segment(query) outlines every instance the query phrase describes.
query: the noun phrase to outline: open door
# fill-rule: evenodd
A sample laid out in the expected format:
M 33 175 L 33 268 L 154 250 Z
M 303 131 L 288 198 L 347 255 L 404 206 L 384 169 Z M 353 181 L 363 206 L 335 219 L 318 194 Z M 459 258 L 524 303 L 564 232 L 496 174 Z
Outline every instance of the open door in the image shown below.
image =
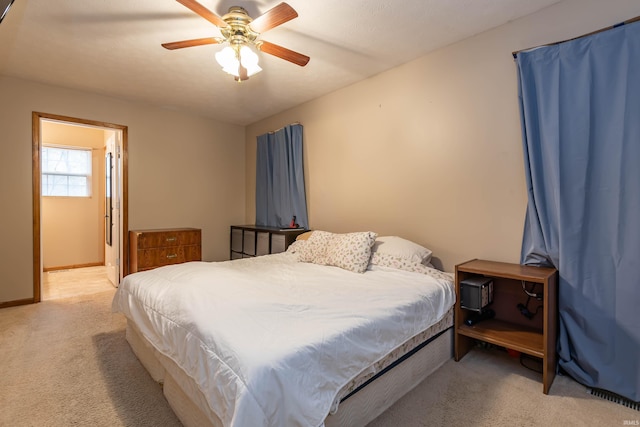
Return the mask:
M 122 142 L 121 132 L 117 131 L 112 131 L 106 139 L 105 144 L 105 246 L 105 264 L 107 268 L 107 275 L 111 283 L 117 288 L 123 275 L 120 266 L 122 258 L 122 243 L 120 237 L 121 224 L 120 211 L 121 198 L 122 194 L 120 181 L 121 171 L 121 162 Z

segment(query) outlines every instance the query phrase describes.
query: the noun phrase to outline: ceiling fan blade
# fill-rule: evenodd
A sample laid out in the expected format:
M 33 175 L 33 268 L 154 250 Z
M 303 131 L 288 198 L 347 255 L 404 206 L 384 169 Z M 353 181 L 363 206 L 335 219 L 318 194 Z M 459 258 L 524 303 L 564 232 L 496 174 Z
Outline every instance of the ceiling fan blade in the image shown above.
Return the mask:
M 287 3 L 283 2 L 274 7 L 252 21 L 249 26 L 250 26 L 252 30 L 258 33 L 262 33 L 293 19 L 298 16 L 297 12 L 290 6 Z
M 276 56 L 287 61 L 291 62 L 300 66 L 305 66 L 309 62 L 310 58 L 307 56 L 272 43 L 265 41 L 261 41 L 256 44 L 259 49 L 263 52 Z
M 202 17 L 215 25 L 219 27 L 226 27 L 227 25 L 225 21 L 217 15 L 199 3 L 195 0 L 176 0 L 180 3 Z
M 210 37 L 212 38 L 202 38 L 175 42 L 163 43 L 162 46 L 167 49 L 171 50 L 184 48 L 205 45 L 214 44 L 218 44 L 219 40 L 216 38 Z

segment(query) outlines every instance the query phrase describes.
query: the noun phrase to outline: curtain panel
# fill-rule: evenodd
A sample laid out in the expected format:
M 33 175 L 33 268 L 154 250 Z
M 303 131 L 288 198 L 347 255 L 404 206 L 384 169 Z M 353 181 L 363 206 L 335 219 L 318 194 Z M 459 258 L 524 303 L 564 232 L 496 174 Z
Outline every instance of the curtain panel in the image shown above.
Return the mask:
M 299 124 L 292 124 L 273 132 L 257 136 L 256 183 L 256 225 L 284 228 L 289 226 L 294 216 L 297 224 L 301 227 L 308 229 L 308 222 L 303 168 L 303 127 Z
M 520 263 L 534 265 L 551 265 L 559 269 L 559 365 L 569 374 L 584 385 L 613 392 L 634 401 L 640 401 L 640 332 L 636 313 L 640 302 L 640 23 L 634 23 L 556 45 L 538 48 L 517 54 L 519 94 L 528 200 Z

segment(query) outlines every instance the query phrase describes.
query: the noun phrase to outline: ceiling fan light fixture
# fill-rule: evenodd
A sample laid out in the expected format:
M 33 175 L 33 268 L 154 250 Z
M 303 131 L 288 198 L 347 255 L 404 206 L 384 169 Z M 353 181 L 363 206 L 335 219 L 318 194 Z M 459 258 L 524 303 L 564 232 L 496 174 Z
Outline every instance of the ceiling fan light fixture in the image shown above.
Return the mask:
M 263 70 L 258 64 L 258 56 L 252 47 L 266 53 L 300 66 L 306 66 L 309 61 L 309 57 L 281 46 L 258 39 L 261 34 L 293 19 L 298 16 L 297 12 L 285 2 L 280 3 L 254 19 L 250 17 L 245 9 L 239 6 L 232 6 L 227 14 L 221 17 L 210 11 L 196 0 L 176 0 L 180 3 L 218 27 L 222 37 L 208 37 L 161 44 L 164 48 L 170 50 L 214 44 L 230 43 L 229 45 L 215 55 L 217 61 L 225 72 L 234 76 L 236 81 L 240 82 Z
M 245 45 L 240 48 L 239 54 L 241 63 L 243 67 L 247 69 L 248 76 L 251 76 L 263 70 L 258 64 L 259 58 L 257 54 L 246 45 Z
M 262 69 L 258 64 L 259 56 L 246 45 L 243 45 L 239 47 L 234 47 L 228 46 L 215 54 L 216 60 L 225 72 L 236 77 L 240 77 L 240 64 L 247 70 L 247 76 L 251 76 L 261 71 Z
M 220 65 L 224 71 L 228 73 L 233 75 L 238 76 L 238 70 L 240 63 L 238 60 L 236 51 L 232 47 L 228 46 L 222 50 L 216 53 L 215 56 L 216 60 Z

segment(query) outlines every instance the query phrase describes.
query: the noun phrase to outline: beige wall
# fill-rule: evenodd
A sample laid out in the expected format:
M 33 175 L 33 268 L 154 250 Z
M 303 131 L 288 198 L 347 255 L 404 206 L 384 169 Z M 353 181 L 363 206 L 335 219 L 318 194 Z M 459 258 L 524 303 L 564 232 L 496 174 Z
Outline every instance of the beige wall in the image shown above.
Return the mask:
M 249 126 L 246 132 L 247 162 L 246 222 L 255 219 L 255 143 L 257 135 L 299 120 L 304 127 L 304 154 L 310 228 L 339 232 L 373 230 L 382 235 L 394 234 L 409 238 L 432 249 L 446 270 L 453 271 L 455 264 L 475 257 L 518 263 L 526 202 L 526 195 L 517 93 L 516 66 L 511 55 L 512 51 L 570 38 L 640 15 L 640 2 L 627 0 L 604 1 L 592 0 L 566 1 L 537 13 L 437 51 L 417 60 Z
M 104 199 L 105 195 L 104 174 L 104 131 L 100 129 L 68 125 L 47 121 L 42 121 L 42 144 L 92 148 L 92 162 L 91 197 L 41 197 L 41 211 L 42 261 L 44 269 L 93 264 L 104 264 Z
M 243 128 L 200 117 L 82 92 L 0 76 L 0 143 L 3 155 L 3 166 L 0 170 L 0 196 L 3 201 L 1 212 L 0 231 L 4 242 L 0 247 L 0 303 L 33 298 L 32 253 L 32 183 L 31 146 L 32 112 L 36 111 L 128 126 L 129 180 L 129 228 L 200 227 L 203 231 L 203 259 L 209 261 L 226 259 L 228 255 L 230 223 L 244 222 L 245 154 Z

